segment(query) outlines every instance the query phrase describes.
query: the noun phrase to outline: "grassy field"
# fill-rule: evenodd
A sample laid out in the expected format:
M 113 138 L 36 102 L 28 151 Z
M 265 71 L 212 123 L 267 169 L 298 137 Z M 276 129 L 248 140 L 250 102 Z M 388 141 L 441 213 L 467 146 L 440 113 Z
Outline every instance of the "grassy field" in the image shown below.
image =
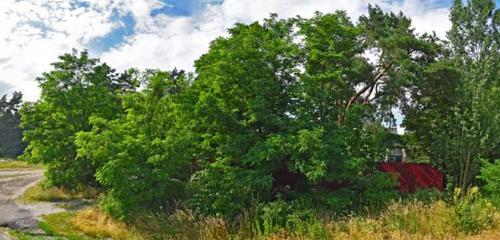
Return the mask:
M 500 215 L 498 211 L 486 212 L 491 215 L 491 222 L 482 222 L 481 215 L 467 224 L 486 224 L 480 232 L 465 232 L 458 221 L 464 219 L 457 219 L 454 207 L 443 201 L 438 201 L 428 204 L 417 201 L 411 202 L 396 202 L 389 205 L 380 213 L 372 216 L 368 213 L 363 215 L 334 218 L 326 216 L 311 221 L 303 222 L 290 228 L 275 229 L 271 231 L 264 225 L 258 223 L 250 213 L 232 221 L 220 218 L 198 216 L 187 210 L 179 210 L 168 216 L 155 214 L 145 215 L 137 219 L 130 224 L 126 224 L 110 217 L 97 207 L 89 207 L 73 213 L 62 213 L 46 216 L 40 226 L 49 234 L 55 236 L 63 236 L 72 239 L 101 239 L 105 238 L 118 239 L 199 239 L 211 240 L 220 239 L 302 239 L 394 239 L 398 240 L 427 239 L 500 239 Z

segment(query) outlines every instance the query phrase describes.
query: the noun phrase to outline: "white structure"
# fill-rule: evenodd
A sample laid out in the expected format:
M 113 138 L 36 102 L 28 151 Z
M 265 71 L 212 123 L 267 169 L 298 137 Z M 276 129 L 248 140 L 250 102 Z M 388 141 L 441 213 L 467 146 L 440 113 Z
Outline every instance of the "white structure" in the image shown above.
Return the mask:
M 386 156 L 384 162 L 393 163 L 406 162 L 407 158 L 406 152 L 404 147 L 395 147 L 391 149 L 390 149 L 388 154 Z

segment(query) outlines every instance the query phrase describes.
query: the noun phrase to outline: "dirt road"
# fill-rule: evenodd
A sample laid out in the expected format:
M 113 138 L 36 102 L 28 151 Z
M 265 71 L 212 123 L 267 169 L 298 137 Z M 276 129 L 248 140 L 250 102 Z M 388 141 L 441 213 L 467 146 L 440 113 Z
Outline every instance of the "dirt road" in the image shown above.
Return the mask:
M 19 204 L 15 204 L 15 199 L 24 193 L 27 189 L 40 181 L 43 176 L 43 170 L 23 169 L 10 169 L 8 170 L 0 170 L 0 227 L 5 227 L 23 230 L 23 229 L 36 228 L 37 226 L 37 222 L 41 215 L 56 212 L 62 211 L 64 210 L 51 203 Z M 4 237 L 0 229 L 0 240 Z
M 0 204 L 3 205 L 11 203 L 25 191 L 26 189 L 35 184 L 42 179 L 43 175 L 43 170 L 0 170 Z M 0 213 L 0 220 L 2 216 Z

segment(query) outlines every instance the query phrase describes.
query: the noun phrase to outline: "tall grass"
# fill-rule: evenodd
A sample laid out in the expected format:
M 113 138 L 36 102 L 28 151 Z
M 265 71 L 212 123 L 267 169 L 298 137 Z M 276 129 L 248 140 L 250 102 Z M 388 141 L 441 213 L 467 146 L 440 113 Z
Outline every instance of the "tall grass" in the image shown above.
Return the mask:
M 105 237 L 116 239 L 200 239 L 204 240 L 237 239 L 401 239 L 500 239 L 500 214 L 492 205 L 482 204 L 483 200 L 465 203 L 450 203 L 440 200 L 427 204 L 417 200 L 393 202 L 384 209 L 376 214 L 365 214 L 340 217 L 324 216 L 302 220 L 291 220 L 294 224 L 283 226 L 265 226 L 266 222 L 258 210 L 252 210 L 231 221 L 221 218 L 201 216 L 189 210 L 180 209 L 169 215 L 157 214 L 151 214 L 141 215 L 128 224 L 118 222 L 95 207 L 82 210 L 70 220 L 73 227 L 80 230 L 86 235 L 100 238 Z M 468 204 L 475 210 L 466 215 L 459 213 L 463 207 L 459 204 Z M 477 229 L 471 231 L 463 226 L 463 222 L 472 222 Z
M 228 219 L 217 217 L 204 216 L 180 206 L 171 214 L 152 213 L 139 215 L 125 223 L 112 218 L 96 206 L 86 208 L 73 214 L 61 216 L 47 216 L 44 227 L 50 230 L 52 235 L 72 236 L 85 236 L 85 239 L 175 239 L 184 240 L 199 239 L 203 240 L 246 239 L 364 239 L 500 239 L 500 212 L 490 201 L 480 195 L 476 187 L 464 194 L 457 192 L 452 198 L 432 197 L 433 201 L 422 201 L 430 198 L 423 195 L 419 198 L 405 199 L 392 202 L 383 208 L 371 209 L 346 216 L 339 216 L 312 209 L 316 207 L 296 202 L 277 201 L 270 203 L 257 204 L 236 218 Z
M 78 212 L 70 221 L 73 227 L 83 232 L 88 236 L 101 239 L 106 238 L 130 240 L 140 239 L 144 239 L 141 235 L 134 231 L 128 228 L 126 224 L 118 221 L 96 208 L 85 208 Z

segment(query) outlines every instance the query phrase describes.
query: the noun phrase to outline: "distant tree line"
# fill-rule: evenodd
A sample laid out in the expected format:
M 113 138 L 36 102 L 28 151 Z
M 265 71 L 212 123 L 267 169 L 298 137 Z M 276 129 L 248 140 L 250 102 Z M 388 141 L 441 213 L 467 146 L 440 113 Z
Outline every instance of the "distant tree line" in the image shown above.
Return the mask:
M 406 143 L 414 158 L 434 164 L 447 174 L 451 187 L 467 188 L 478 183 L 477 177 L 482 161 L 493 163 L 499 157 L 500 133 L 500 83 L 499 79 L 500 15 L 492 1 L 474 0 L 465 5 L 455 0 L 451 13 L 452 28 L 448 33 L 449 41 L 443 41 L 433 34 L 416 35 L 409 18 L 400 13 L 386 13 L 378 7 L 369 6 L 368 13 L 355 23 L 342 11 L 305 18 L 279 19 L 275 14 L 262 23 L 238 24 L 228 30 L 228 36 L 214 39 L 208 52 L 195 61 L 195 72 L 151 70 L 145 71 L 129 70 L 121 74 L 84 51 L 62 55 L 52 69 L 37 80 L 42 91 L 40 101 L 25 104 L 21 111 L 21 125 L 28 145 L 23 157 L 31 162 L 47 164 L 47 183 L 70 189 L 95 186 L 107 193 L 101 204 L 113 215 L 125 218 L 142 211 L 167 211 L 180 201 L 190 208 L 205 214 L 235 216 L 256 203 L 268 203 L 276 200 L 293 201 L 334 211 L 341 211 L 384 203 L 398 196 L 392 178 L 377 171 L 371 163 L 383 159 L 393 137 L 383 125 L 394 108 L 400 108 L 405 115 Z M 294 175 L 294 183 L 276 181 L 280 176 Z M 325 183 L 341 186 L 333 191 L 325 188 Z
M 19 92 L 14 92 L 9 100 L 8 95 L 5 95 L 0 98 L 0 158 L 3 157 L 15 158 L 23 152 L 24 146 L 22 142 L 22 132 L 19 126 L 20 122 L 20 116 L 19 111 L 21 107 L 22 101 L 22 94 Z

